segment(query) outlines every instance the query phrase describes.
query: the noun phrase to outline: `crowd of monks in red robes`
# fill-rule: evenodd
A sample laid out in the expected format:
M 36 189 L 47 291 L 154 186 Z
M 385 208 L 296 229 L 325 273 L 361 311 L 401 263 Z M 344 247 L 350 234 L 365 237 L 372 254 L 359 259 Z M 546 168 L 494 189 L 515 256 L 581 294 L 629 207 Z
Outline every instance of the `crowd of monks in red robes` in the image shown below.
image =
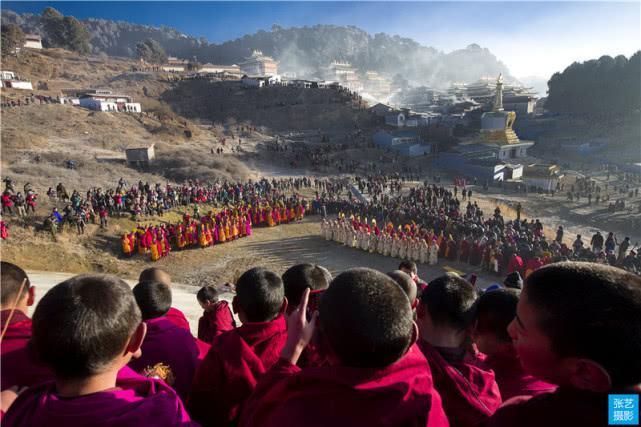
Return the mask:
M 601 426 L 607 418 L 608 392 L 641 393 L 641 372 L 634 367 L 624 368 L 634 379 L 594 368 L 595 360 L 608 360 L 603 354 L 563 356 L 566 364 L 577 364 L 582 370 L 555 369 L 556 360 L 542 358 L 544 352 L 550 351 L 549 336 L 540 342 L 513 328 L 535 327 L 535 303 L 519 301 L 518 316 L 507 329 L 513 341 L 506 345 L 528 359 L 519 366 L 516 354 L 490 360 L 478 351 L 472 334 L 450 326 L 461 320 L 444 308 L 430 306 L 430 296 L 469 316 L 455 301 L 473 302 L 480 298 L 470 283 L 455 275 L 446 275 L 432 281 L 417 297 L 416 284 L 412 293 L 382 273 L 369 269 L 352 269 L 338 275 L 324 289 L 305 288 L 299 304 L 288 308 L 288 290 L 280 276 L 263 268 L 250 269 L 237 281 L 234 302 L 212 301 L 205 310 L 198 324 L 198 339 L 192 335 L 186 316 L 174 307 L 157 315 L 143 314 L 144 331 L 139 352 L 130 340 L 124 352 L 139 353 L 121 368 L 117 363 L 81 370 L 74 379 L 55 374 L 34 354 L 48 350 L 33 348 L 34 324 L 26 312 L 35 302 L 35 290 L 22 269 L 2 261 L 2 292 L 13 297 L 2 300 L 0 360 L 2 367 L 2 421 L 5 426 L 130 427 L 143 425 L 176 426 L 285 426 L 292 425 L 349 427 L 394 426 L 446 427 L 566 425 Z M 609 267 L 575 267 L 577 263 L 564 263 L 557 277 L 601 290 L 605 285 L 593 283 L 611 272 L 611 283 L 623 283 L 618 291 L 606 295 L 626 305 L 619 319 L 635 322 L 629 327 L 639 329 L 641 325 L 636 315 L 641 306 L 641 280 L 627 272 Z M 323 312 L 332 317 L 327 310 L 360 313 L 372 310 L 385 319 L 395 316 L 410 327 L 398 337 L 349 336 L 332 341 L 324 335 L 345 329 L 350 334 L 379 320 L 375 316 L 367 321 L 357 317 L 314 334 Z M 382 365 L 369 366 L 347 361 L 352 353 L 342 353 L 329 346 L 380 340 L 408 340 L 400 355 Z M 113 322 L 122 305 L 87 297 L 81 287 L 61 296 L 70 304 L 100 304 L 106 319 L 94 322 Z M 86 394 L 77 391 L 88 373 L 102 369 L 114 370 L 113 384 Z M 171 277 L 161 269 L 151 268 L 141 273 L 139 284 L 171 289 Z M 523 382 L 530 375 L 523 369 L 535 360 L 543 376 L 559 378 L 559 386 L 540 381 Z M 249 272 L 270 283 L 244 294 L 239 289 Z M 61 346 L 70 345 L 78 334 L 92 335 L 92 324 L 86 330 L 70 324 L 68 336 L 61 335 Z M 84 345 L 105 357 L 121 357 L 122 350 L 99 345 Z M 641 357 L 641 344 L 634 341 L 621 360 Z M 601 310 L 600 302 L 580 295 L 581 301 L 589 301 L 579 310 Z M 322 299 L 314 314 L 307 310 L 311 292 Z M 638 340 L 628 329 L 617 332 L 616 340 Z M 322 303 L 338 295 L 347 303 L 342 308 Z M 108 287 L 105 276 L 95 275 L 91 286 Z M 134 287 L 135 299 L 121 290 L 121 300 L 141 304 Z M 264 314 L 265 300 L 274 307 L 273 314 Z M 18 395 L 10 387 L 30 387 Z M 244 320 L 238 327 L 231 310 Z M 392 305 L 404 314 L 389 315 Z M 455 337 L 462 340 L 459 346 L 448 344 Z M 256 321 L 252 316 L 267 316 L 267 321 Z M 304 350 L 315 357 L 299 358 Z M 474 324 L 473 316 L 464 320 L 468 326 Z M 82 356 L 69 355 L 82 365 Z M 583 268 L 576 276 L 562 276 Z M 166 367 L 173 375 L 160 374 Z M 384 346 L 380 351 L 395 352 Z M 386 301 L 396 298 L 395 305 Z
M 168 255 L 171 250 L 180 250 L 191 247 L 205 248 L 216 244 L 220 244 L 251 236 L 253 227 L 258 226 L 266 226 L 271 227 L 296 221 L 302 221 L 306 210 L 302 203 L 269 203 L 261 207 L 242 206 L 234 208 L 226 208 L 215 213 L 211 211 L 198 219 L 193 218 L 187 213 L 183 215 L 182 221 L 175 224 L 164 224 L 144 226 L 140 225 L 132 232 L 123 234 L 121 238 L 122 252 L 124 256 L 129 257 L 135 254 L 144 255 L 149 254 L 152 262 Z

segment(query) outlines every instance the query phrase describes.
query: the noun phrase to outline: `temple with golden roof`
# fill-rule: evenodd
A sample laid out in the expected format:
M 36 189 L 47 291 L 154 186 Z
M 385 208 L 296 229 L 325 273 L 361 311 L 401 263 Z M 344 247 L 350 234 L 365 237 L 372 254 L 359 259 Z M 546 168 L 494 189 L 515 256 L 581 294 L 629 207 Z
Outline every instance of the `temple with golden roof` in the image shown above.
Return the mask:
M 513 111 L 504 111 L 503 106 L 503 86 L 502 77 L 500 74 L 497 80 L 494 106 L 492 111 L 484 113 L 481 118 L 481 138 L 480 143 L 492 148 L 496 152 L 498 160 L 505 160 L 523 157 L 527 156 L 527 148 L 531 147 L 535 143 L 531 141 L 521 141 L 515 132 L 512 127 L 516 119 L 516 113 Z

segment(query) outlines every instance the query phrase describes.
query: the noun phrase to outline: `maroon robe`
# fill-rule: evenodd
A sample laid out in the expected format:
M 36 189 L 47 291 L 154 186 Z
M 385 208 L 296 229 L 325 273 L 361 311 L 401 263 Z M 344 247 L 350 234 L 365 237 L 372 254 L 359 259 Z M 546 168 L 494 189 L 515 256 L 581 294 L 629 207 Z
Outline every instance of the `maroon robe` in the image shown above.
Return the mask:
M 161 317 L 144 321 L 147 325 L 147 333 L 141 347 L 142 357 L 132 360 L 128 366 L 137 372 L 142 373 L 146 367 L 151 367 L 158 363 L 162 363 L 169 366 L 174 376 L 173 387 L 180 396 L 185 398 L 195 373 L 199 350 L 192 335 L 187 331 L 179 327 L 164 317 Z
M 234 329 L 236 326 L 235 321 L 231 312 L 228 302 L 223 300 L 216 303 L 212 311 L 204 311 L 203 316 L 199 319 L 198 330 L 198 338 L 207 343 L 212 343 L 214 338 L 224 332 Z
M 211 349 L 197 371 L 188 399 L 187 405 L 194 418 L 205 426 L 229 426 L 237 421 L 243 404 L 253 391 L 259 378 L 276 363 L 287 338 L 286 324 L 284 315 L 280 315 L 270 322 L 248 323 L 215 337 Z
M 196 344 L 199 352 L 197 365 L 199 366 L 200 364 L 204 359 L 211 348 L 211 344 L 205 342 L 199 339 L 195 339 Z
M 513 398 L 503 404 L 489 420 L 486 424 L 487 427 L 510 427 L 514 426 L 525 427 L 565 427 L 570 426 L 593 427 L 608 426 L 608 393 L 601 394 L 583 391 L 568 387 L 559 387 L 556 391 L 532 397 L 521 396 Z M 628 395 L 630 392 L 621 392 Z
M 544 393 L 552 392 L 556 389 L 555 385 L 545 382 L 525 373 L 515 352 L 500 354 L 485 357 L 484 361 L 495 373 L 496 382 L 498 383 L 502 399 L 506 401 L 511 398 L 517 396 L 532 396 Z
M 330 427 L 379 427 L 396 426 L 445 427 L 449 424 L 444 412 L 439 394 L 434 387 L 429 365 L 417 347 L 413 345 L 399 361 L 385 368 L 380 369 L 339 366 L 327 366 L 301 369 L 281 359 L 260 381 L 255 392 L 247 403 L 240 422 L 240 426 L 278 427 L 283 426 Z
M 53 376 L 50 370 L 45 366 L 39 363 L 28 345 L 31 338 L 32 320 L 21 311 L 15 309 L 5 335 L 0 346 L 0 363 L 2 368 L 1 383 L 1 389 L 4 390 L 14 385 L 23 386 L 29 386 L 44 381 L 51 380 Z M 4 310 L 0 312 L 0 323 L 3 329 L 6 324 L 10 310 Z
M 172 306 L 166 314 L 165 317 L 177 326 L 190 331 L 190 326 L 188 321 L 186 317 L 183 312 L 173 307 Z
M 467 240 L 463 240 L 461 243 L 460 250 L 460 262 L 468 263 L 470 256 L 470 244 Z
M 455 240 L 447 241 L 448 249 L 447 259 L 452 261 L 456 261 L 457 259 L 457 250 L 458 248 Z
M 470 253 L 469 262 L 471 265 L 476 266 L 480 265 L 482 256 L 482 249 L 481 245 L 477 242 L 472 245 L 472 247 Z
M 448 357 L 447 361 L 440 351 L 423 340 L 419 340 L 418 345 L 429 362 L 433 375 L 435 387 L 442 397 L 445 411 L 449 418 L 456 421 L 454 425 L 462 427 L 477 426 L 491 416 L 501 403 L 501 398 L 498 386 L 495 380 L 493 372 L 483 364 L 479 357 L 468 352 L 461 358 Z
M 130 378 L 117 380 L 116 388 L 73 398 L 59 398 L 55 393 L 55 383 L 49 382 L 33 387 L 20 394 L 2 419 L 3 426 L 12 427 L 131 427 L 149 426 L 160 427 L 183 427 L 198 426 L 190 420 L 181 401 L 172 389 L 160 381 L 144 378 Z

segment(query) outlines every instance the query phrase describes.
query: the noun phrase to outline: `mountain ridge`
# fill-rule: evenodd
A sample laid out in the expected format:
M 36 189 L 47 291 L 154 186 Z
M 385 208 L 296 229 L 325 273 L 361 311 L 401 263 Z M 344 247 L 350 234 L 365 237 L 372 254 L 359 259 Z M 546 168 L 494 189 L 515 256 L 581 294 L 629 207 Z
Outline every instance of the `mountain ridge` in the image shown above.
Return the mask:
M 210 43 L 203 37 L 197 38 L 167 26 L 157 27 L 123 21 L 115 21 L 97 18 L 80 20 L 92 37 L 90 42 L 92 53 L 113 56 L 136 57 L 136 44 L 149 38 L 157 40 L 169 55 L 189 59 L 195 58 L 200 62 L 209 62 L 226 64 L 237 63 L 257 49 L 279 61 L 281 72 L 294 72 L 303 76 L 320 76 L 324 68 L 334 60 L 348 61 L 361 72 L 375 71 L 390 78 L 399 75 L 411 83 L 436 87 L 445 87 L 452 82 L 471 82 L 485 76 L 493 76 L 501 73 L 509 80 L 511 76 L 507 66 L 487 49 L 475 44 L 447 53 L 432 47 L 423 45 L 412 39 L 380 32 L 371 34 L 355 26 L 318 25 L 286 28 L 275 24 L 269 31 L 263 30 L 221 43 Z M 38 14 L 18 14 L 10 10 L 2 10 L 2 24 L 15 23 L 26 32 L 41 34 L 47 44 L 47 37 Z

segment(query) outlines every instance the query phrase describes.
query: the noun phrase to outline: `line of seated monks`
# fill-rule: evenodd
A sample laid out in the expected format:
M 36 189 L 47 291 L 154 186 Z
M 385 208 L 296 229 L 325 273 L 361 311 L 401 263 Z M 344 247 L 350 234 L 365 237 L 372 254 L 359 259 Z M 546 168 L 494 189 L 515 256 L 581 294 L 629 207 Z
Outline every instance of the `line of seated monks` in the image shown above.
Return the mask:
M 249 269 L 237 280 L 232 304 L 220 300 L 216 287 L 202 287 L 196 297 L 204 312 L 195 338 L 184 315 L 172 305 L 171 278 L 159 268 L 146 269 L 133 289 L 118 277 L 92 274 L 75 276 L 53 287 L 40 299 L 31 319 L 26 315 L 35 298 L 35 288 L 21 267 L 1 262 L 1 338 L 2 426 L 17 426 L 197 426 L 422 426 L 607 426 L 609 393 L 633 394 L 641 392 L 641 278 L 623 270 L 596 264 L 569 262 L 547 265 L 528 276 L 521 290 L 501 288 L 481 293 L 467 280 L 449 273 L 417 286 L 417 278 L 399 270 L 386 274 L 367 268 L 352 268 L 334 277 L 323 267 L 304 263 L 291 268 L 281 276 L 261 267 Z

